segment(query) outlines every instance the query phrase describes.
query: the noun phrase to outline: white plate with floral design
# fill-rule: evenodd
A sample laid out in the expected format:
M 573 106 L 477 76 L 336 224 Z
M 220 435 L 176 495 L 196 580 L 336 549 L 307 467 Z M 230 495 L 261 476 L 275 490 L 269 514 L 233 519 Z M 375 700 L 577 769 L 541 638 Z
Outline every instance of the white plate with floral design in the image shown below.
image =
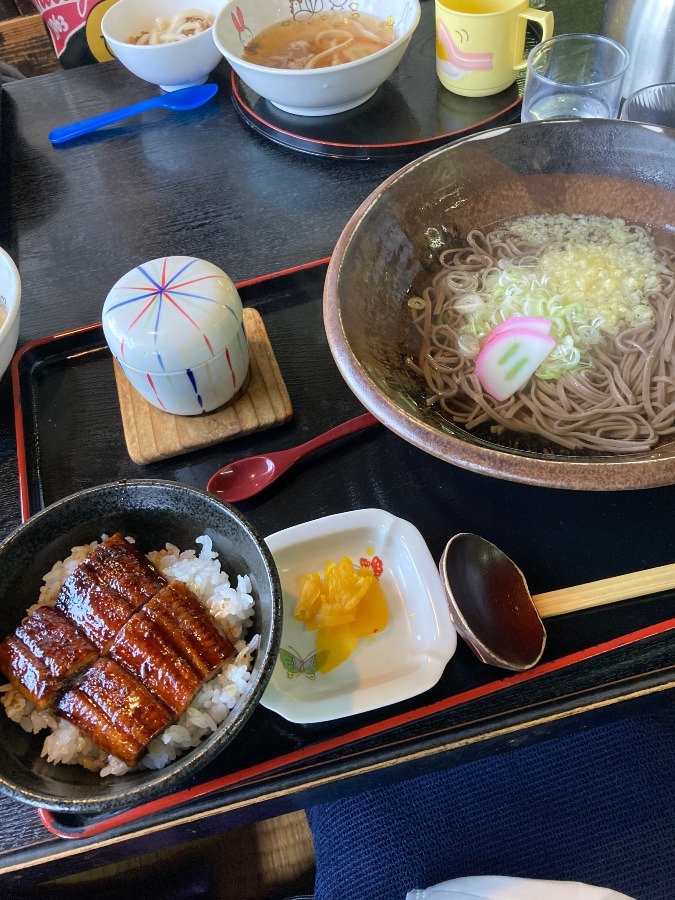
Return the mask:
M 455 651 L 457 640 L 437 566 L 420 532 L 411 523 L 378 509 L 363 509 L 329 516 L 286 529 L 265 538 L 280 574 L 284 606 L 281 651 L 261 704 L 292 722 L 314 724 L 372 710 L 416 696 L 435 685 Z M 302 574 L 317 570 L 322 573 L 327 560 L 337 561 L 348 555 L 356 564 L 367 565 L 377 575 L 388 606 L 389 622 L 382 632 L 358 641 L 355 651 L 342 663 L 324 675 L 316 669 L 316 632 L 308 631 L 293 615 L 298 596 L 297 579 Z

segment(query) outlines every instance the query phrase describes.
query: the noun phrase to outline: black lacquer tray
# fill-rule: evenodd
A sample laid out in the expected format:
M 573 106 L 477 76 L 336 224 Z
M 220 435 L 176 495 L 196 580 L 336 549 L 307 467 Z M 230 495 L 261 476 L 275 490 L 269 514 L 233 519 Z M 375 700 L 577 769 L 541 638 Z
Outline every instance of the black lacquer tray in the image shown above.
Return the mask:
M 260 706 L 230 748 L 176 794 L 108 819 L 42 812 L 43 823 L 57 835 L 73 838 L 136 833 L 217 816 L 237 816 L 237 810 L 260 806 L 262 816 L 329 799 L 347 776 L 354 788 L 373 786 L 400 770 L 403 777 L 526 742 L 596 716 L 613 714 L 626 701 L 654 695 L 675 685 L 673 592 L 547 620 L 549 639 L 542 663 L 532 671 L 513 676 L 480 663 L 462 643 L 436 686 L 419 697 L 362 715 L 314 725 L 297 725 Z M 561 503 L 559 491 L 515 485 L 467 472 L 425 454 L 379 426 L 315 454 L 258 497 L 239 506 L 264 535 L 326 514 L 377 506 L 414 523 L 437 560 L 448 538 L 458 531 L 476 531 L 499 544 L 522 567 L 535 593 L 622 573 L 626 539 L 631 543 L 631 556 L 648 566 L 668 563 L 669 541 L 654 539 L 668 529 L 675 490 L 641 491 L 639 506 L 629 494 L 576 493 Z M 153 475 L 204 487 L 214 469 L 239 456 L 293 446 L 362 410 L 333 363 L 322 325 L 322 293 L 326 261 L 238 285 L 244 305 L 256 306 L 262 316 L 294 406 L 294 422 L 142 468 L 127 457 L 111 359 L 99 324 L 28 343 L 13 361 L 13 381 L 23 513 L 25 517 L 55 500 L 84 487 L 113 480 Z M 621 523 L 630 516 L 629 534 Z

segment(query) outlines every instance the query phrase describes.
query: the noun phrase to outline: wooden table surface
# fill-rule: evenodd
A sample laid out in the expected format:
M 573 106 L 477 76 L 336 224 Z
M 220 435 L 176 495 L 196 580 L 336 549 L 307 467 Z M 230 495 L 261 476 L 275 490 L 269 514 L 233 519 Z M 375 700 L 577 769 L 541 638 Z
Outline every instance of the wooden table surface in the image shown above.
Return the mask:
M 37 13 L 30 0 L 0 0 L 0 61 L 15 68 L 26 77 L 38 76 L 60 70 L 61 66 L 57 58 L 49 35 L 41 15 Z
M 69 147 L 52 149 L 45 135 L 54 126 L 152 95 L 152 90 L 113 62 L 15 82 L 2 92 L 0 164 L 0 242 L 18 262 L 24 286 L 20 343 L 99 321 L 103 299 L 112 284 L 134 264 L 170 253 L 202 256 L 221 266 L 237 282 L 327 258 L 353 210 L 379 184 L 402 164 L 401 160 L 337 160 L 308 156 L 273 144 L 244 125 L 230 102 L 228 69 L 223 65 L 215 75 L 222 88 L 213 104 L 181 117 L 155 113 Z M 321 469 L 305 494 L 281 490 L 247 512 L 264 533 L 338 509 L 378 503 L 382 495 L 379 468 L 386 457 L 412 520 L 433 514 L 432 550 L 437 557 L 443 535 L 456 525 L 489 533 L 500 510 L 542 506 L 550 526 L 535 547 L 514 531 L 512 548 L 527 556 L 534 572 L 533 591 L 568 583 L 583 566 L 587 581 L 623 570 L 627 560 L 636 568 L 668 562 L 675 490 L 575 495 L 499 482 L 453 468 L 451 484 L 443 464 L 385 433 L 360 445 L 359 464 L 368 470 L 365 484 L 353 489 L 345 482 L 338 491 Z M 0 882 L 7 886 L 27 884 L 118 860 L 325 799 L 324 789 L 318 786 L 305 796 L 301 789 L 262 803 L 240 797 L 225 816 L 188 820 L 151 831 L 69 841 L 54 837 L 43 828 L 35 810 L 5 797 L 0 798 Z M 320 327 L 320 310 L 315 303 L 308 321 L 300 378 L 298 362 L 282 360 L 296 410 L 296 424 L 270 436 L 237 443 L 238 454 L 293 445 L 359 408 L 335 374 L 312 369 L 314 359 L 328 352 Z M 0 539 L 20 523 L 18 475 L 10 375 L 0 381 Z M 560 31 L 598 30 L 602 0 L 551 0 Z M 418 773 L 419 763 L 392 774 L 388 763 L 370 780 L 346 780 L 347 761 L 338 778 L 332 769 L 333 793 L 361 789 L 380 780 Z M 293 319 L 293 336 L 280 309 L 268 318 L 274 347 L 296 346 L 303 319 Z M 573 525 L 584 519 L 612 533 L 599 560 L 589 552 L 587 533 Z M 410 498 L 424 479 L 440 487 L 435 510 L 412 509 Z M 188 457 L 174 466 L 172 477 L 198 483 Z M 620 683 L 626 665 L 634 675 L 640 664 L 627 652 L 612 676 Z M 666 643 L 653 656 L 664 673 L 675 663 Z M 671 681 L 664 676 L 657 686 L 662 696 L 672 697 Z M 494 743 L 494 753 L 512 746 L 512 737 Z M 73 436 L 87 454 L 87 434 Z M 307 392 L 307 371 L 315 381 L 314 394 Z M 555 551 L 564 542 L 567 548 L 564 560 Z M 653 540 L 645 536 L 655 522 Z
M 36 14 L 37 11 L 35 5 L 29 0 L 0 0 L 0 21 L 14 18 L 20 16 L 28 16 Z

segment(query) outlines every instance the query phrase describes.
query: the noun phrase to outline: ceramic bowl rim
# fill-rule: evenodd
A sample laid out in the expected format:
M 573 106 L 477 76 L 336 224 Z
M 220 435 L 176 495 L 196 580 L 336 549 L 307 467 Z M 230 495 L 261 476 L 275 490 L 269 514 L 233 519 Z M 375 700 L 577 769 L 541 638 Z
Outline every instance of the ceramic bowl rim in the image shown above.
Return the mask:
M 238 56 L 226 47 L 220 39 L 218 33 L 219 23 L 239 0 L 228 0 L 217 13 L 213 25 L 213 39 L 218 49 L 228 62 L 233 62 L 244 71 L 272 75 L 283 78 L 308 78 L 346 71 L 361 67 L 366 63 L 378 60 L 400 47 L 404 42 L 409 41 L 418 25 L 421 17 L 421 9 L 420 0 L 411 0 L 414 10 L 414 15 L 411 23 L 405 31 L 392 42 L 382 49 L 360 59 L 327 67 L 308 69 L 287 69 L 265 66 L 247 61 Z
M 22 290 L 22 284 L 20 274 L 17 265 L 7 251 L 0 247 L 0 256 L 7 265 L 11 273 L 13 279 L 12 284 L 13 289 L 11 295 L 8 299 L 7 315 L 4 321 L 0 327 L 0 343 L 6 338 L 15 322 L 20 310 Z

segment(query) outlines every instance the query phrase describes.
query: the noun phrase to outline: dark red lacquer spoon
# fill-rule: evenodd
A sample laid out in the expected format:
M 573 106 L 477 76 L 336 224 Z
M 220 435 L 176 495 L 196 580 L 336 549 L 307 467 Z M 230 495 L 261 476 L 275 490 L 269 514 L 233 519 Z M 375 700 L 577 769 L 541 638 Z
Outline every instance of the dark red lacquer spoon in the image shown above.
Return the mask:
M 368 412 L 341 424 L 294 448 L 262 455 L 245 458 L 228 464 L 216 472 L 208 481 L 207 490 L 218 495 L 225 501 L 234 503 L 251 498 L 266 488 L 300 459 L 325 445 L 378 423 L 377 419 Z

